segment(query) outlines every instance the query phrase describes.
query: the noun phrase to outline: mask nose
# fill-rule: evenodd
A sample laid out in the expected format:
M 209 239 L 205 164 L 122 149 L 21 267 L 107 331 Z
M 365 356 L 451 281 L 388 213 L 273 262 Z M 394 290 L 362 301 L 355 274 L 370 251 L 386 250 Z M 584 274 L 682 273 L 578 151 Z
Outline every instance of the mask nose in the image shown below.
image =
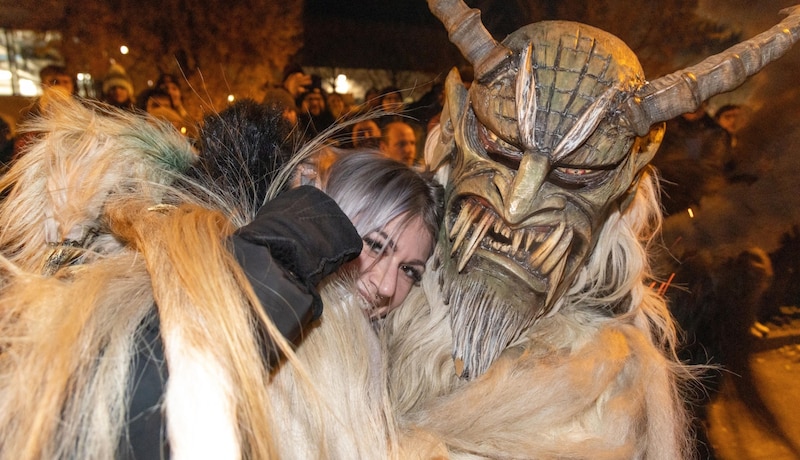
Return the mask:
M 532 214 L 535 209 L 536 197 L 548 174 L 550 169 L 549 159 L 543 155 L 536 155 L 526 152 L 523 156 L 522 160 L 515 176 L 511 182 L 510 186 L 505 187 L 506 191 L 503 197 L 504 205 L 504 219 L 511 224 L 519 224 Z M 504 190 L 503 186 L 498 189 Z

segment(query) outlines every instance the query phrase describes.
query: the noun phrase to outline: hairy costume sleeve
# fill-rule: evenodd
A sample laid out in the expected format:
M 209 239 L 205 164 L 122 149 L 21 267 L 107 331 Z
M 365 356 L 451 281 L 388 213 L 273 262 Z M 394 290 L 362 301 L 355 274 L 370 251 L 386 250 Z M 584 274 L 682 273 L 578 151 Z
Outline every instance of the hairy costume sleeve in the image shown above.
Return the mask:
M 349 220 L 332 199 L 314 187 L 302 187 L 282 194 L 262 207 L 254 221 L 238 230 L 232 237 L 234 254 L 266 313 L 287 340 L 296 341 L 301 338 L 303 327 L 321 315 L 323 307 L 316 286 L 324 277 L 333 272 L 344 263 L 357 257 L 362 248 L 361 239 Z M 168 458 L 169 454 L 160 404 L 164 393 L 167 376 L 158 315 L 149 315 L 142 327 L 134 367 L 134 376 L 128 422 L 128 438 L 120 444 L 117 456 L 123 459 Z M 269 359 L 278 358 L 271 346 L 267 345 Z

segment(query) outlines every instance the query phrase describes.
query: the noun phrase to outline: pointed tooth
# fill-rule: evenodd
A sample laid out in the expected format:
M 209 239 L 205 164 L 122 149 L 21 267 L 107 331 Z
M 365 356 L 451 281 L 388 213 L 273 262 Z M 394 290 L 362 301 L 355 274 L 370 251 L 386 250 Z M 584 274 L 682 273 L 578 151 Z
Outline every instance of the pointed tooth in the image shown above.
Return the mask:
M 491 218 L 491 213 L 486 212 L 474 230 L 469 241 L 462 252 L 461 256 L 458 263 L 457 271 L 461 272 L 487 232 Z
M 548 286 L 548 290 L 545 303 L 545 314 L 552 309 L 551 301 L 552 301 L 556 292 L 562 281 L 567 259 L 566 257 L 562 257 L 559 261 L 549 278 Z
M 530 230 L 521 230 L 524 231 L 525 241 L 525 252 L 529 252 L 532 245 L 535 239 L 534 231 Z
M 493 226 L 493 231 L 498 234 L 502 235 L 503 229 L 503 225 L 500 219 L 496 219 Z
M 519 230 L 513 233 L 510 255 L 511 254 L 512 258 L 518 251 L 523 239 L 524 234 L 524 230 Z
M 460 211 L 449 233 L 448 237 L 452 240 L 462 226 L 468 223 L 467 216 L 469 214 L 471 206 L 472 206 L 470 202 L 466 202 Z
M 476 222 L 478 219 L 478 217 L 486 210 L 481 206 L 474 204 L 470 212 L 469 219 L 470 223 Z
M 561 259 L 565 259 L 566 253 L 572 242 L 572 228 L 567 228 L 563 236 L 554 249 L 541 264 L 540 273 L 546 275 L 551 272 Z
M 475 206 L 465 213 L 462 211 L 459 216 L 460 221 L 463 214 L 463 222 L 460 223 L 460 229 L 453 243 L 450 254 L 451 256 L 457 252 L 469 231 L 474 225 L 474 215 L 482 210 L 479 206 Z
M 565 230 L 565 225 L 562 221 L 529 257 L 529 263 L 532 269 L 537 269 L 550 253 L 560 240 Z
M 548 235 L 547 233 L 537 232 L 535 234 L 535 240 L 537 243 L 541 243 L 545 240 Z

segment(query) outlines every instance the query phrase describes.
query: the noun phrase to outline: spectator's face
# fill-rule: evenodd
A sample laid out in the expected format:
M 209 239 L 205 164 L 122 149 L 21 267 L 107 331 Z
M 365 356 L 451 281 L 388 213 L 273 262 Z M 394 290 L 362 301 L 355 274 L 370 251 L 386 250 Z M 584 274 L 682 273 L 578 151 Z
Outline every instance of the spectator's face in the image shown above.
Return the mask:
M 730 133 L 736 133 L 742 126 L 742 110 L 737 108 L 726 110 L 726 111 L 719 115 L 718 120 L 719 125 L 723 127 L 727 131 Z
M 323 111 L 325 107 L 325 102 L 321 94 L 317 93 L 309 93 L 303 100 L 302 106 L 303 110 L 309 113 L 314 116 L 320 115 Z
M 117 104 L 121 104 L 125 103 L 130 100 L 130 95 L 128 91 L 125 87 L 119 86 L 114 86 L 109 89 L 107 97 L 109 101 Z
M 352 142 L 355 148 L 379 148 L 381 132 L 379 126 L 374 121 L 368 120 L 369 121 L 360 122 L 354 125 L 353 129 Z
M 153 112 L 154 109 L 161 108 L 172 108 L 171 101 L 169 97 L 159 95 L 150 97 L 147 102 L 146 111 L 149 113 Z
M 389 93 L 382 97 L 381 103 L 382 109 L 388 112 L 394 112 L 399 110 L 403 107 L 403 102 L 401 96 L 397 93 Z
M 58 74 L 47 77 L 42 82 L 43 87 L 48 88 L 56 88 L 61 89 L 65 91 L 69 94 L 72 94 L 74 91 L 74 86 L 72 78 L 68 75 Z
M 404 123 L 390 123 L 386 128 L 386 135 L 381 144 L 381 149 L 384 154 L 396 160 L 408 165 L 412 165 L 416 157 L 416 143 L 415 134 L 412 128 L 408 125 Z
M 169 94 L 173 105 L 176 106 L 180 106 L 182 97 L 180 88 L 175 82 L 167 81 L 162 85 L 163 89 Z
M 328 101 L 327 101 L 330 112 L 336 117 L 344 115 L 345 109 L 345 104 L 342 98 L 337 94 L 329 96 Z

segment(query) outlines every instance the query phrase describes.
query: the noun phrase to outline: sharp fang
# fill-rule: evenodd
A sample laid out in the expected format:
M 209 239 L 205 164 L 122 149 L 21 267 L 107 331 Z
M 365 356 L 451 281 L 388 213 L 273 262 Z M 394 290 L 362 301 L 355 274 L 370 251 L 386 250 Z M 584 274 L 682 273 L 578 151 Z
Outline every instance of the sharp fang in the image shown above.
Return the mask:
M 565 255 L 572 242 L 572 229 L 568 228 L 564 234 L 564 235 L 550 254 L 541 264 L 540 273 L 546 275 L 552 271 L 560 262 L 561 259 L 566 259 Z
M 556 291 L 561 284 L 567 260 L 567 257 L 561 257 L 556 267 L 549 278 L 548 289 L 545 305 L 545 309 L 549 311 L 552 307 L 551 302 L 555 295 Z
M 512 257 L 516 255 L 522 242 L 524 234 L 524 230 L 519 230 L 514 232 L 512 242 L 511 249 L 510 253 Z
M 469 241 L 463 251 L 458 264 L 457 271 L 461 272 L 466 264 L 485 235 L 488 229 L 491 218 L 491 213 L 486 212 L 475 228 L 471 236 Z
M 466 202 L 459 212 L 459 214 L 453 224 L 448 236 L 452 240 L 459 230 L 468 222 L 466 218 L 469 213 L 472 206 L 470 202 Z
M 462 212 L 459 214 L 458 225 L 453 225 L 460 227 L 459 232 L 454 241 L 451 250 L 451 257 L 458 250 L 472 226 L 482 210 L 481 206 L 471 205 L 466 213 L 462 208 Z
M 529 264 L 532 269 L 538 269 L 539 265 L 541 265 L 557 244 L 561 239 L 566 227 L 562 221 L 531 255 L 529 259 Z
M 521 232 L 524 232 L 525 240 L 525 250 L 526 252 L 530 252 L 531 247 L 534 242 L 535 238 L 534 232 L 529 230 L 521 230 Z
M 493 226 L 493 231 L 498 234 L 502 234 L 503 228 L 503 226 L 500 220 L 501 219 L 496 219 Z

